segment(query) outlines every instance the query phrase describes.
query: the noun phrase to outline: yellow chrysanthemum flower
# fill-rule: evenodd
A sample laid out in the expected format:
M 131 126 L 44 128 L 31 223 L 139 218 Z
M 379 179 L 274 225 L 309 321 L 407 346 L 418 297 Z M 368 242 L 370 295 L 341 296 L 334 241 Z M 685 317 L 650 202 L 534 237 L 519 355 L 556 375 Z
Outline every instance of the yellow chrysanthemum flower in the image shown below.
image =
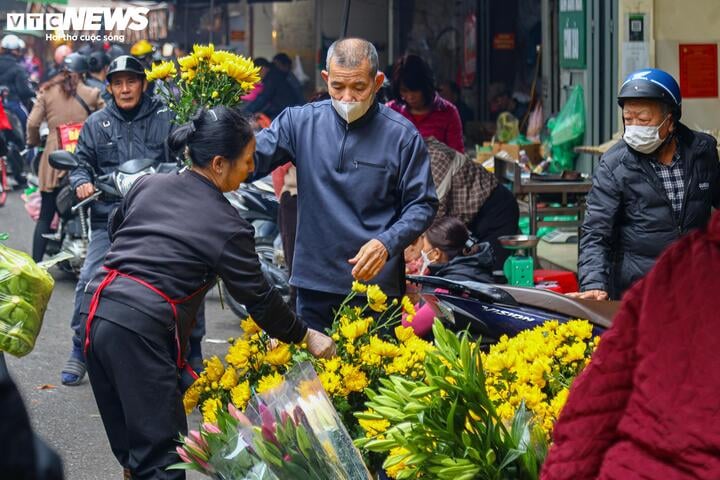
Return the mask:
M 257 333 L 261 331 L 260 327 L 256 323 L 251 316 L 241 321 L 240 326 L 243 331 L 243 335 L 246 339 Z
M 177 73 L 174 62 L 161 62 L 160 64 L 153 66 L 151 70 L 145 70 L 146 76 L 146 80 L 149 82 L 160 79 L 160 80 L 164 80 L 169 77 L 174 77 Z
M 353 281 L 352 284 L 352 291 L 353 291 L 357 293 L 365 293 L 367 290 L 367 285 L 361 283 L 357 281 Z
M 390 427 L 390 423 L 387 419 L 383 418 L 379 420 L 375 420 L 359 419 L 358 422 L 360 426 L 366 433 L 366 437 L 375 437 L 379 435 L 384 433 Z M 374 410 L 368 410 L 364 413 L 374 413 Z
M 413 329 L 409 327 L 405 327 L 399 324 L 395 329 L 395 334 L 398 340 L 402 342 L 406 342 L 416 336 Z
M 341 390 L 341 382 L 340 378 L 336 373 L 328 371 L 324 371 L 319 374 L 318 377 L 320 380 L 323 387 L 329 396 L 333 396 Z
M 269 391 L 281 385 L 284 380 L 282 375 L 277 372 L 272 373 L 263 377 L 259 380 L 257 388 L 257 392 L 261 394 Z
M 251 395 L 251 391 L 250 386 L 247 380 L 243 382 L 236 385 L 230 392 L 232 402 L 236 407 L 240 409 L 244 409 L 250 399 Z
M 280 344 L 275 348 L 267 353 L 265 357 L 265 362 L 271 365 L 276 366 L 281 366 L 285 365 L 289 363 L 292 357 L 289 344 Z
M 183 402 L 185 413 L 189 415 L 192 411 L 198 404 L 199 398 L 202 391 L 202 387 L 196 387 L 193 385 L 186 391 L 183 397 Z
M 193 53 L 200 61 L 209 60 L 212 56 L 214 52 L 214 45 L 212 43 L 205 45 L 199 45 L 197 44 L 193 45 Z
M 222 403 L 219 399 L 213 398 L 207 398 L 203 403 L 201 409 L 203 417 L 203 421 L 209 423 L 215 423 L 217 420 L 217 412 L 223 407 Z
M 402 299 L 402 306 L 403 310 L 408 316 L 412 316 L 413 318 L 416 314 L 416 310 L 415 307 L 412 302 L 407 296 L 403 296 Z
M 215 382 L 219 381 L 222 377 L 224 372 L 224 366 L 221 361 L 217 356 L 213 356 L 211 359 L 206 361 L 205 372 L 207 379 L 211 382 Z
M 387 308 L 387 296 L 381 289 L 378 285 L 370 285 L 367 289 L 368 304 L 371 309 L 377 312 L 384 312 Z
M 340 326 L 340 332 L 346 339 L 350 340 L 354 340 L 358 338 L 367 333 L 370 325 L 370 322 L 366 320 L 358 320 L 353 322 L 345 324 Z
M 229 390 L 236 386 L 238 378 L 237 379 L 237 374 L 234 368 L 227 368 L 219 382 L 221 387 L 226 390 Z
M 397 463 L 387 468 L 386 469 L 386 473 L 389 477 L 394 479 L 398 478 L 400 473 L 407 468 L 406 459 L 402 461 Z M 409 458 L 410 454 L 408 450 L 403 447 L 398 447 L 391 449 L 388 455 L 388 460 L 394 457 L 404 456 Z
M 380 339 L 376 336 L 373 336 L 370 340 L 369 348 L 370 352 L 375 354 L 381 357 L 386 357 L 391 358 L 396 356 L 400 354 L 400 350 L 398 346 Z
M 241 371 L 247 369 L 250 363 L 250 359 L 252 354 L 250 344 L 244 340 L 236 340 L 229 348 L 225 358 L 226 362 Z
M 186 70 L 188 71 L 183 71 L 181 74 L 181 79 L 185 81 L 191 81 L 195 78 L 196 74 L 196 70 Z
M 183 71 L 195 70 L 199 64 L 199 59 L 193 54 L 177 58 L 178 63 Z
M 347 392 L 361 392 L 368 386 L 369 382 L 365 373 L 356 365 L 350 365 L 346 364 L 341 367 L 340 372 L 344 387 Z

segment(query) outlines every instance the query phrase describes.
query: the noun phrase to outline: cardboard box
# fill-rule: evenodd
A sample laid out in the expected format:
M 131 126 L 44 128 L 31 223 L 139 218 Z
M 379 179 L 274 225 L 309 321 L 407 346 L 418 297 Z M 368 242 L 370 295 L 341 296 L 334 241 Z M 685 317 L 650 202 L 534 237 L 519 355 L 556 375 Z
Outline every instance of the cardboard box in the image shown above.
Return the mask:
M 492 144 L 493 152 L 494 153 L 501 151 L 506 151 L 514 160 L 519 160 L 520 156 L 520 151 L 524 150 L 528 156 L 531 164 L 536 165 L 542 161 L 541 144 L 537 142 L 525 145 L 519 145 L 495 142 L 497 143 Z M 485 142 L 483 146 L 490 146 L 491 142 Z

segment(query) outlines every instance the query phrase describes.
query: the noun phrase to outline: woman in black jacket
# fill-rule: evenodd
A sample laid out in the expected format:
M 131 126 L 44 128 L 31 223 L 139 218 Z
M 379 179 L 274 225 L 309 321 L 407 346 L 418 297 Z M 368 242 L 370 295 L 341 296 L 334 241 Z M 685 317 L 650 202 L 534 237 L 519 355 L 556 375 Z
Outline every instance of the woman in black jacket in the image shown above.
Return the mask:
M 178 434 L 187 430 L 178 380 L 178 372 L 184 368 L 184 351 L 199 305 L 219 275 L 233 297 L 246 306 L 256 322 L 273 337 L 292 343 L 307 342 L 309 350 L 316 356 L 333 355 L 334 343 L 326 336 L 309 328 L 292 313 L 279 294 L 264 278 L 254 247 L 254 228 L 239 216 L 222 194 L 238 188 L 252 170 L 255 141 L 250 125 L 237 111 L 223 107 L 202 111 L 170 136 L 169 143 L 174 150 L 184 149 L 193 167 L 178 174 L 144 176 L 137 181 L 110 220 L 109 233 L 112 243 L 103 267 L 88 285 L 83 304 L 84 343 L 88 372 L 101 416 L 114 454 L 133 479 L 185 479 L 183 471 L 165 472 L 166 467 L 179 460 L 173 452 Z

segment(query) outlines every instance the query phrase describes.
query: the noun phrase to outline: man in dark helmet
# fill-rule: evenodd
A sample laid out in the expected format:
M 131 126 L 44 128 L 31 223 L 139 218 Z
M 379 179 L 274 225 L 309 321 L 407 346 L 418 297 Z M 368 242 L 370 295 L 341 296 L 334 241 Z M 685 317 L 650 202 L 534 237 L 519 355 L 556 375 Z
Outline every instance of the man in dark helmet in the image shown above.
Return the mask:
M 617 299 L 635 282 L 647 273 L 664 250 L 682 235 L 691 230 L 704 227 L 710 218 L 711 207 L 720 208 L 720 169 L 716 140 L 711 136 L 691 130 L 681 123 L 682 103 L 679 85 L 670 74 L 658 69 L 646 69 L 631 74 L 622 85 L 618 97 L 618 104 L 623 110 L 624 138 L 604 154 L 594 175 L 592 188 L 587 199 L 587 210 L 581 233 L 578 269 L 582 298 Z
M 106 88 L 106 83 L 108 68 L 111 61 L 110 56 L 103 51 L 95 51 L 90 54 L 88 58 L 88 64 L 89 70 L 85 81 L 86 85 L 97 88 L 101 91 L 103 100 L 107 103 L 111 102 L 112 97 L 110 93 Z
M 168 153 L 165 141 L 171 130 L 172 113 L 167 108 L 144 93 L 146 81 L 143 65 L 135 58 L 126 55 L 115 58 L 110 64 L 107 75 L 107 89 L 112 99 L 105 108 L 92 114 L 86 121 L 79 137 L 75 155 L 94 169 L 79 167 L 70 173 L 71 185 L 80 200 L 87 198 L 95 192 L 93 181 L 95 173 L 100 175 L 114 172 L 121 163 L 134 158 L 152 158 L 159 162 L 167 161 Z M 76 289 L 75 302 L 71 324 L 73 331 L 73 348 L 69 359 L 62 371 L 62 383 L 71 386 L 80 385 L 86 371 L 80 336 L 80 313 L 85 286 L 100 266 L 110 245 L 107 229 L 108 216 L 118 203 L 101 197 L 91 204 L 91 238 L 86 257 Z

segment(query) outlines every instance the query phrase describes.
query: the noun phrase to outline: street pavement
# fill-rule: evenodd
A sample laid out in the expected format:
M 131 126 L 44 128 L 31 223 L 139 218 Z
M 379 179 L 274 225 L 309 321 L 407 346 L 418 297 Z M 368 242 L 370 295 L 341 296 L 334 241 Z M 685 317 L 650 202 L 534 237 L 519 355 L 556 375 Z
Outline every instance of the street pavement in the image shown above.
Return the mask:
M 9 370 L 22 394 L 34 428 L 63 458 L 66 480 L 109 480 L 122 478 L 121 469 L 111 452 L 90 385 L 87 379 L 78 387 L 65 387 L 60 382 L 60 372 L 69 354 L 71 345 L 70 316 L 72 311 L 75 279 L 55 269 L 50 269 L 56 281 L 54 290 L 35 349 L 28 355 L 19 359 L 6 355 Z M 206 305 L 207 334 L 203 343 L 203 352 L 206 357 L 217 353 L 222 358 L 227 347 L 225 339 L 239 334 L 239 322 L 229 309 L 223 309 L 216 288 L 209 294 Z M 11 234 L 6 246 L 29 252 L 31 249 L 34 224 L 24 209 L 23 201 L 17 191 L 9 195 L 6 205 L 0 208 L 0 231 Z M 199 414 L 193 413 L 188 420 L 190 428 L 196 428 L 200 421 Z M 187 479 L 196 480 L 204 477 L 190 472 Z

